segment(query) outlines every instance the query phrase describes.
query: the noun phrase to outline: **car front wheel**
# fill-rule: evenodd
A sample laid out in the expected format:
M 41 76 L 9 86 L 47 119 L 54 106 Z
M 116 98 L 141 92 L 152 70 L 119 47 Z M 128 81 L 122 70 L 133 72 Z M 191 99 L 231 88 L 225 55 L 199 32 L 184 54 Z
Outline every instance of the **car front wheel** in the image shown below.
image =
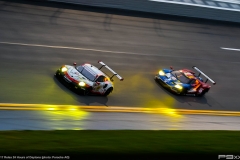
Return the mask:
M 60 74 L 58 69 L 54 75 L 56 78 L 60 78 L 59 77 Z
M 188 92 L 187 91 L 184 87 L 180 93 L 180 95 L 184 95 Z
M 92 87 L 88 88 L 84 89 L 86 90 L 82 90 L 83 92 L 83 94 L 84 96 L 89 95 L 92 89 Z

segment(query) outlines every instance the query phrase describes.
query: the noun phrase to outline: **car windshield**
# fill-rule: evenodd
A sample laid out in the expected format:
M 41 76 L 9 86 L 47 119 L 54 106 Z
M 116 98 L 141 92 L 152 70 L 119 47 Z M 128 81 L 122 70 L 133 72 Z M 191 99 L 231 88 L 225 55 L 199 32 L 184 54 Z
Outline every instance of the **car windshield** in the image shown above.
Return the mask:
M 93 74 L 88 70 L 82 66 L 78 66 L 77 69 L 81 74 L 91 81 L 94 81 L 96 77 L 93 75 L 95 74 Z
M 171 74 L 178 79 L 181 83 L 185 83 L 186 84 L 190 83 L 190 79 L 183 74 L 182 72 L 178 71 L 172 71 Z

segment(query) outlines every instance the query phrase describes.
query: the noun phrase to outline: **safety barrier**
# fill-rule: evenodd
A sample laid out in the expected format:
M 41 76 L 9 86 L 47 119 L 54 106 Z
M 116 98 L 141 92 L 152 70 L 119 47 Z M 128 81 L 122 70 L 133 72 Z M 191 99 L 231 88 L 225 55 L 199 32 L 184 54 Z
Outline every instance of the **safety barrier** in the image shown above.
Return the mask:
M 205 19 L 225 21 L 232 22 L 240 22 L 240 2 L 234 4 L 225 2 L 213 3 L 217 1 L 199 0 L 185 0 L 192 3 L 184 3 L 184 0 L 174 0 L 176 1 L 170 0 L 48 0 L 51 1 L 62 2 L 67 3 L 84 5 L 91 6 L 103 7 L 137 11 L 156 13 L 171 15 L 183 16 L 188 17 L 201 18 Z

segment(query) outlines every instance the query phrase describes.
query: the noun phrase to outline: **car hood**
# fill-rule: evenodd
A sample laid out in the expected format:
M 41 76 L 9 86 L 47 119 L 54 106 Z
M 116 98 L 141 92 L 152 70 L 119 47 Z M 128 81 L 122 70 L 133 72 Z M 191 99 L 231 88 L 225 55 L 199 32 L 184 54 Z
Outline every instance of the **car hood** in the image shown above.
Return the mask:
M 78 82 L 84 82 L 89 85 L 92 86 L 93 84 L 93 82 L 89 80 L 75 69 L 75 67 L 69 65 L 65 65 L 65 66 L 68 70 L 67 71 L 67 75 L 72 79 Z
M 164 82 L 168 84 L 169 85 L 176 85 L 177 84 L 181 85 L 184 83 L 182 83 L 175 78 L 172 74 L 168 73 L 167 72 L 163 78 Z

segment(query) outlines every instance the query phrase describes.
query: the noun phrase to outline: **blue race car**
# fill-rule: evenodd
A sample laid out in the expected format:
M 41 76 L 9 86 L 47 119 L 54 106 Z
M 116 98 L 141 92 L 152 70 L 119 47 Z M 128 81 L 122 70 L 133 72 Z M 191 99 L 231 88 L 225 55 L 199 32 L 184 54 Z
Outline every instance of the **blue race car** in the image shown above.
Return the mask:
M 178 70 L 174 70 L 171 66 L 170 69 L 163 69 L 159 71 L 159 72 L 155 77 L 156 82 L 157 82 L 165 88 L 170 89 L 170 91 L 171 91 L 179 95 L 201 96 L 202 96 L 210 90 L 211 86 L 208 84 L 207 83 L 208 80 L 212 82 L 215 86 L 216 83 L 199 69 L 195 66 L 193 66 L 193 70 L 194 69 L 200 73 L 197 76 L 193 71 L 186 69 Z M 207 78 L 205 82 L 203 80 L 200 76 L 202 75 Z

